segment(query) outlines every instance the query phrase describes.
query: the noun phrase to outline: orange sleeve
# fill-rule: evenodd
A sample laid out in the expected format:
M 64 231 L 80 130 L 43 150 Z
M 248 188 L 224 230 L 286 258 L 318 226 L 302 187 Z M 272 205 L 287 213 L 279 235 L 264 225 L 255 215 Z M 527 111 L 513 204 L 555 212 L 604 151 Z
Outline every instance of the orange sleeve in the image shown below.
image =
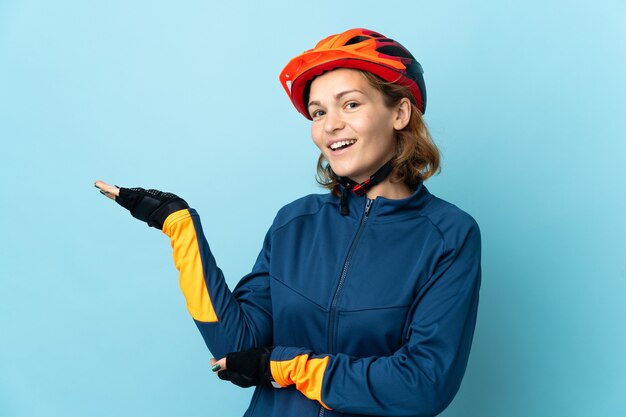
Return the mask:
M 195 320 L 202 322 L 217 322 L 218 318 L 215 311 L 209 294 L 207 290 L 196 228 L 188 208 L 170 214 L 164 222 L 163 231 L 171 240 L 174 262 L 180 274 L 180 286 L 186 301 L 188 311 Z
M 273 378 L 280 386 L 285 387 L 294 384 L 298 390 L 304 394 L 307 398 L 318 401 L 326 409 L 330 409 L 322 400 L 321 396 L 324 373 L 329 359 L 328 357 L 318 358 L 309 358 L 309 355 L 303 354 L 288 360 L 270 361 L 270 368 Z

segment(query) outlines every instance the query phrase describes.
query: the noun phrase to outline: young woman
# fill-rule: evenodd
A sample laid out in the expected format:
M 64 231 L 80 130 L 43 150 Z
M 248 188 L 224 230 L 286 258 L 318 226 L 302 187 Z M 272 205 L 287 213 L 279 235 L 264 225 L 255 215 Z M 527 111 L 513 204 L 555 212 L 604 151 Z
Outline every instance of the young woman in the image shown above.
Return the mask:
M 244 387 L 257 386 L 246 416 L 433 416 L 441 412 L 456 394 L 465 370 L 475 326 L 480 282 L 480 234 L 477 224 L 468 214 L 429 193 L 423 182 L 439 169 L 439 156 L 422 119 L 427 101 L 421 66 L 401 44 L 371 30 L 353 29 L 320 41 L 314 48 L 292 59 L 279 76 L 296 109 L 311 121 L 312 139 L 322 152 L 318 162 L 318 180 L 331 192 L 306 196 L 281 208 L 268 232 L 253 270 L 230 292 L 205 240 L 198 214 L 176 195 L 153 190 L 118 188 L 96 181 L 100 191 L 131 211 L 132 215 L 161 230 L 170 237 L 187 307 L 214 357 L 211 362 L 219 377 Z

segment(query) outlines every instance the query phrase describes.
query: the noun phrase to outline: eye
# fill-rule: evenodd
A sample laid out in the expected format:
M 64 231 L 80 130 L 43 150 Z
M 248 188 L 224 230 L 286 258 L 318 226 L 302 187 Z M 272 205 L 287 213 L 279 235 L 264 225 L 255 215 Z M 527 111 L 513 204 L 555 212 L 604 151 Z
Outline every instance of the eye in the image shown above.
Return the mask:
M 349 101 L 351 102 L 346 103 L 345 108 L 348 109 L 353 109 L 357 108 L 360 104 L 359 103 L 354 101 Z
M 324 111 L 319 109 L 318 109 L 311 112 L 311 117 L 315 119 L 315 118 L 320 117 L 324 115 Z

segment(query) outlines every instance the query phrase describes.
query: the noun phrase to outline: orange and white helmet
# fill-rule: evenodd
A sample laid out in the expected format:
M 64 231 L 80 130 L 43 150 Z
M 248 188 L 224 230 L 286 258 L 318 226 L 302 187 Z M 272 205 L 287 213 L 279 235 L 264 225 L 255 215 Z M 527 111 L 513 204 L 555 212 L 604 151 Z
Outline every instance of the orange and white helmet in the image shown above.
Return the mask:
M 307 110 L 304 95 L 310 82 L 316 77 L 327 71 L 339 68 L 350 68 L 368 71 L 389 82 L 408 86 L 413 94 L 413 102 L 421 112 L 425 113 L 426 103 L 426 93 L 422 67 L 409 51 L 398 42 L 388 38 L 381 34 L 367 29 L 355 28 L 336 35 L 332 35 L 322 40 L 312 49 L 306 51 L 292 59 L 285 67 L 280 74 L 280 81 L 297 110 L 307 118 L 312 119 Z

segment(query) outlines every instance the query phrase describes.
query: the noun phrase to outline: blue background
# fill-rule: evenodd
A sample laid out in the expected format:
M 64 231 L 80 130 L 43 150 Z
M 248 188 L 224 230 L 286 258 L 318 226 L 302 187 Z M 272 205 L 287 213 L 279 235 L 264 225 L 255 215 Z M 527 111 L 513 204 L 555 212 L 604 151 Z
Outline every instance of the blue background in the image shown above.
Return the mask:
M 478 324 L 468 370 L 457 398 L 443 415 L 447 417 L 626 416 L 626 268 L 625 119 L 623 114 L 626 91 L 625 5 L 620 1 L 491 1 L 385 2 L 375 1 L 256 2 L 54 1 L 0 0 L 0 231 L 0 416 L 241 416 L 252 392 L 222 382 L 209 372 L 209 354 L 185 308 L 166 236 L 133 219 L 93 189 L 97 178 L 121 185 L 156 187 L 183 195 L 201 214 L 209 242 L 232 287 L 251 267 L 274 215 L 281 206 L 302 195 L 322 191 L 313 180 L 317 151 L 310 140 L 309 125 L 291 106 L 276 77 L 288 60 L 326 36 L 353 27 L 369 27 L 401 41 L 423 64 L 428 92 L 427 123 L 443 154 L 443 173 L 427 183 L 431 191 L 475 216 L 483 232 L 483 282 Z

